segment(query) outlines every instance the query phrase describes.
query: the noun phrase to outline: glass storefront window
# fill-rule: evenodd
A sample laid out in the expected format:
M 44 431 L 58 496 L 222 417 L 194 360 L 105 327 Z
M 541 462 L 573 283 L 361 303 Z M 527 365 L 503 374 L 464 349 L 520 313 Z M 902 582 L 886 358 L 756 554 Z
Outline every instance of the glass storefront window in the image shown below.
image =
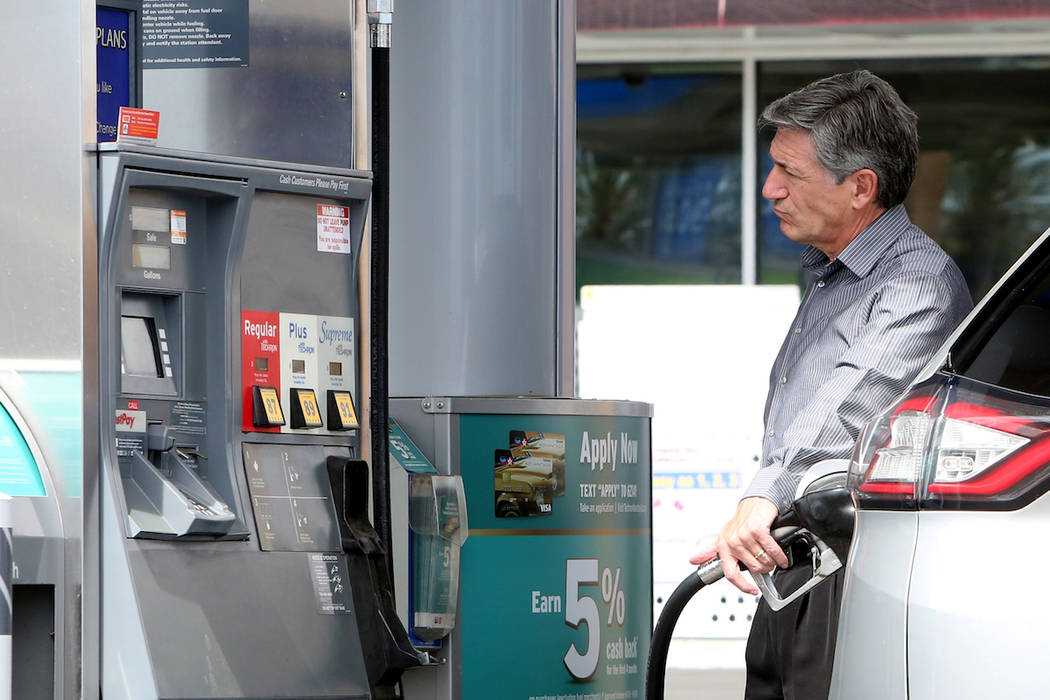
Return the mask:
M 740 283 L 741 71 L 739 64 L 682 66 L 580 65 L 577 74 L 577 285 L 604 284 Z
M 1015 259 L 1050 223 L 1050 94 L 1044 87 L 1050 75 L 1050 58 L 982 57 L 978 58 L 771 62 L 759 64 L 758 107 L 819 77 L 864 67 L 887 79 L 919 116 L 920 154 L 916 180 L 905 204 L 912 220 L 943 246 L 961 267 L 975 300 L 985 293 Z M 767 202 L 761 202 L 758 216 L 759 281 L 765 284 L 797 279 L 798 246 L 785 240 Z M 767 151 L 772 134 L 764 133 L 759 138 L 759 172 L 763 179 L 770 166 Z

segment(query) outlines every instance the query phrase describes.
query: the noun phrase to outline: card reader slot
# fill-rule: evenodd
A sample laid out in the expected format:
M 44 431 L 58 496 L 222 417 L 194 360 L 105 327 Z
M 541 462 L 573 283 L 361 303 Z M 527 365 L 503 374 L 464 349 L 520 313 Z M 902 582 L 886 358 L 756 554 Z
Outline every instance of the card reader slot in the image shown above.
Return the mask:
M 227 506 L 201 478 L 189 460 L 185 459 L 180 455 L 180 450 L 176 449 L 165 454 L 162 463 L 170 472 L 170 479 L 187 497 L 216 515 L 217 519 L 224 521 L 233 519 L 233 514 Z
M 185 535 L 225 535 L 235 522 L 235 514 L 197 475 L 188 463 L 171 452 L 162 453 L 162 463 L 171 476 L 166 476 L 140 452 L 136 451 L 132 456 L 128 478 L 123 479 L 128 511 L 130 531 L 133 537 L 177 537 Z

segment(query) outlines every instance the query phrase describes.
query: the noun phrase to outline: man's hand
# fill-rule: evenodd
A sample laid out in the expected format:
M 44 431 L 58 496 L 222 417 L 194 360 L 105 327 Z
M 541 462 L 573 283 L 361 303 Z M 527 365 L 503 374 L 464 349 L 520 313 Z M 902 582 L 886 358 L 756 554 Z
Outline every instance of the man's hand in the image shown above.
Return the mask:
M 770 526 L 779 513 L 776 505 L 767 499 L 759 497 L 751 497 L 741 500 L 734 516 L 723 528 L 716 542 L 701 543 L 699 549 L 689 562 L 697 565 L 705 563 L 717 553 L 720 557 L 726 579 L 742 591 L 752 595 L 759 594 L 757 587 L 745 578 L 739 568 L 738 561 L 753 573 L 767 573 L 777 566 L 785 568 L 789 565 L 787 557 L 770 533 Z

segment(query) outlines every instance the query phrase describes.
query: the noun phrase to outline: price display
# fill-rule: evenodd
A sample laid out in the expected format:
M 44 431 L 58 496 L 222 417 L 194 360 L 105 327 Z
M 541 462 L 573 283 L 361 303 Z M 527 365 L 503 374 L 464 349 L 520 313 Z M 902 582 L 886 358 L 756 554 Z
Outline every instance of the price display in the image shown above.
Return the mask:
M 268 421 L 272 424 L 283 424 L 284 420 L 283 413 L 277 393 L 275 389 L 270 387 L 264 387 L 259 390 L 263 400 L 263 405 Z
M 345 429 L 356 428 L 359 424 L 352 398 L 350 392 L 334 391 L 331 393 L 340 429 Z M 329 410 L 331 415 L 331 404 Z
M 322 425 L 320 408 L 317 407 L 317 397 L 315 397 L 312 389 L 295 389 L 295 396 L 299 403 L 299 408 L 302 412 L 302 425 L 311 428 L 318 428 Z
M 297 411 L 293 411 L 293 428 L 303 427 L 308 428 L 316 428 L 321 427 L 323 423 L 314 392 L 310 389 L 292 389 L 293 397 L 296 402 Z
M 284 425 L 285 421 L 277 390 L 273 387 L 266 386 L 262 387 L 254 387 L 256 399 L 255 424 L 259 427 Z
M 335 396 L 335 403 L 336 407 L 339 411 L 339 419 L 343 425 L 348 426 L 357 425 L 357 413 L 354 409 L 354 400 L 351 399 L 349 391 L 336 391 Z

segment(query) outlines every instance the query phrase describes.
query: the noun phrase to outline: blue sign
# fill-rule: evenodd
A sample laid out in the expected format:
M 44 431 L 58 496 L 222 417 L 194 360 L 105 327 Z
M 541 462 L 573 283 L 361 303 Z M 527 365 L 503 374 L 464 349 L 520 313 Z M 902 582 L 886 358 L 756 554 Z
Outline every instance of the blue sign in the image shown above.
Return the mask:
M 437 474 L 436 470 L 430 462 L 415 445 L 396 421 L 391 418 L 388 428 L 389 449 L 391 457 L 407 472 L 415 474 Z
M 132 15 L 128 10 L 96 8 L 97 107 L 97 142 L 116 141 L 118 114 L 120 106 L 131 106 L 131 50 L 132 34 L 130 24 Z

